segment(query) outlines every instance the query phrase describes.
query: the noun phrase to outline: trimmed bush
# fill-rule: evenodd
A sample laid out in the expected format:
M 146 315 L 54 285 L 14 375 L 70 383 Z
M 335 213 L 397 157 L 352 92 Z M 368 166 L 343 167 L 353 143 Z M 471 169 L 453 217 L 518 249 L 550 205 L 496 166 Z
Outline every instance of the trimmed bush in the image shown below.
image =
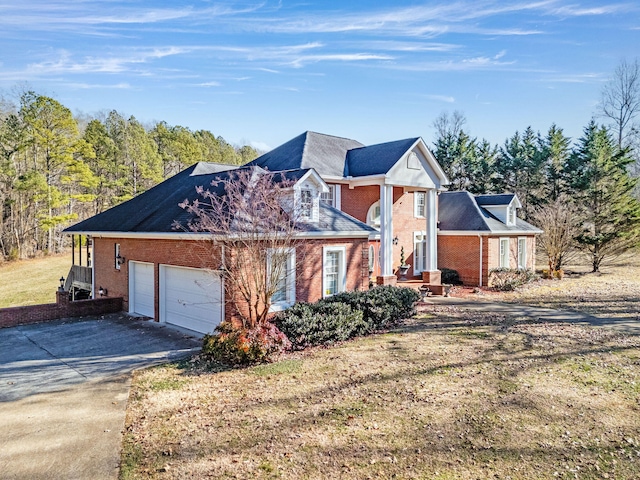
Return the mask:
M 497 268 L 499 269 L 492 269 L 489 273 L 489 286 L 501 291 L 512 291 L 519 287 L 536 279 L 535 273 L 529 270 L 519 269 Z
M 279 313 L 274 318 L 274 322 L 289 339 L 295 349 L 302 349 L 314 345 L 324 345 L 367 334 L 393 325 L 403 318 L 411 316 L 414 312 L 414 307 L 420 296 L 416 290 L 389 286 L 380 286 L 367 291 L 345 292 L 319 301 L 313 304 L 299 303 L 287 310 Z
M 274 324 L 270 323 L 254 328 L 256 329 L 237 328 L 228 322 L 223 322 L 216 327 L 216 334 L 206 335 L 203 339 L 202 353 L 215 360 L 235 365 L 244 365 L 267 362 L 274 355 L 288 349 L 291 345 L 287 338 Z
M 285 311 L 278 313 L 273 321 L 291 342 L 292 348 L 300 350 L 312 345 L 326 345 L 345 340 L 360 334 L 365 330 L 365 325 L 362 312 L 352 309 L 350 305 L 340 302 L 330 302 L 320 301 L 314 304 L 304 303 L 297 303 Z
M 440 268 L 441 274 L 441 282 L 444 284 L 461 285 L 464 283 L 460 279 L 458 271 L 453 269 L 445 268 Z

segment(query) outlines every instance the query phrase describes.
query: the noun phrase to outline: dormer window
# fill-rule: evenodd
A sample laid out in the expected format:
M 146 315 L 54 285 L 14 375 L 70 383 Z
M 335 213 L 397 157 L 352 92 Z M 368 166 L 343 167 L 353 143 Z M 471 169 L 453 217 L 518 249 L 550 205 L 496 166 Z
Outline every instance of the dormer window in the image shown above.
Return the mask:
M 326 193 L 327 187 L 322 179 L 315 171 L 311 169 L 300 179 L 296 183 L 293 188 L 293 195 L 295 210 L 298 219 L 304 222 L 313 223 L 319 222 L 320 216 L 320 199 L 321 193 Z
M 319 222 L 319 212 L 320 192 L 311 185 L 307 184 L 302 186 L 298 189 L 296 189 L 295 194 L 298 216 L 301 221 L 308 222 Z
M 302 189 L 301 194 L 300 211 L 301 215 L 305 220 L 309 220 L 312 218 L 313 210 L 313 192 L 309 189 Z

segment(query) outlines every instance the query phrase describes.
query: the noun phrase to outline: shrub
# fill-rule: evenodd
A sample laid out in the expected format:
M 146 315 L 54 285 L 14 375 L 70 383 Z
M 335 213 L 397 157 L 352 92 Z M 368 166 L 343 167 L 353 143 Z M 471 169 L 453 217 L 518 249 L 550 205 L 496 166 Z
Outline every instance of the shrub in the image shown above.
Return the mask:
M 383 286 L 366 291 L 345 292 L 319 301 L 313 304 L 299 303 L 287 310 L 276 315 L 274 321 L 281 331 L 285 333 L 295 348 L 300 349 L 313 345 L 323 345 L 370 333 L 376 330 L 386 328 L 414 313 L 414 305 L 421 296 L 414 289 Z
M 309 346 L 318 345 L 325 345 L 349 339 L 361 333 L 365 328 L 362 311 L 353 310 L 350 305 L 340 302 L 327 302 L 322 300 L 314 304 L 304 303 L 297 303 L 285 311 L 279 313 L 274 317 L 274 322 L 282 332 L 286 335 L 294 349 L 303 349 Z
M 411 316 L 414 312 L 414 305 L 420 299 L 420 294 L 414 289 L 389 286 L 378 286 L 366 291 L 345 292 L 323 300 L 329 302 L 341 302 L 349 304 L 355 310 L 359 310 L 363 312 L 366 329 L 358 333 L 362 334 L 388 327 L 403 318 Z
M 453 269 L 445 268 L 440 268 L 441 274 L 441 280 L 443 284 L 461 285 L 464 283 L 460 279 L 458 271 Z
M 272 323 L 267 323 L 252 329 L 238 328 L 227 322 L 223 322 L 215 328 L 217 333 L 210 335 L 204 335 L 202 353 L 218 361 L 235 365 L 243 365 L 268 362 L 272 356 L 290 348 L 290 343 L 285 335 Z
M 494 269 L 489 272 L 489 286 L 501 291 L 512 291 L 521 286 L 534 280 L 536 277 L 535 273 L 529 270 L 519 269 L 497 268 L 499 269 Z

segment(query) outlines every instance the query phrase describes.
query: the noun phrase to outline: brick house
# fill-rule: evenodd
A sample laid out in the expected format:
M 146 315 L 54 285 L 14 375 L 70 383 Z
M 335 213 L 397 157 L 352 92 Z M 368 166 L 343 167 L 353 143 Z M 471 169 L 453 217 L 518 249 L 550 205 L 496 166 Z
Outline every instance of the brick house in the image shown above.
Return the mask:
M 516 195 L 512 194 L 481 195 L 475 196 L 466 191 L 442 192 L 439 197 L 438 264 L 440 268 L 450 268 L 458 271 L 463 284 L 478 286 L 487 285 L 490 270 L 497 268 L 535 269 L 535 236 L 543 231 L 517 217 L 517 210 L 521 205 Z
M 177 224 L 186 225 L 191 217 L 179 204 L 186 199 L 192 202 L 200 197 L 195 188 L 211 186 L 213 180 L 227 179 L 234 166 L 199 163 L 130 200 L 66 229 L 66 234 L 90 236 L 92 245 L 92 296 L 123 297 L 123 310 L 131 314 L 145 316 L 203 333 L 209 333 L 223 320 L 233 320 L 235 316 L 234 306 L 219 270 L 223 256 L 222 248 L 210 242 L 210 234 L 175 228 Z M 313 169 L 297 169 L 286 172 L 287 178 L 296 180 L 291 193 L 294 197 L 305 191 L 310 202 L 310 214 L 299 226 L 299 236 L 306 240 L 299 247 L 300 251 L 288 252 L 287 269 L 282 278 L 282 294 L 273 302 L 272 309 L 285 308 L 297 301 L 313 301 L 342 291 L 369 288 L 368 258 L 369 237 L 376 230 L 335 208 L 320 201 L 320 195 L 330 190 L 321 178 Z M 259 167 L 243 167 L 263 172 Z
M 301 168 L 314 168 L 328 185 L 330 191 L 323 195 L 323 201 L 376 229 L 370 236 L 369 249 L 369 269 L 377 284 L 392 284 L 396 283 L 401 252 L 404 248 L 405 260 L 409 265 L 408 278 L 421 279 L 426 283 L 436 287 L 440 285 L 440 273 L 437 267 L 437 196 L 449 184 L 446 176 L 422 139 L 418 137 L 368 146 L 353 140 L 311 132 L 306 132 L 252 161 L 249 165 L 257 165 L 272 171 Z
M 445 192 L 448 179 L 423 140 L 419 137 L 366 146 L 354 140 L 311 132 L 305 132 L 244 166 L 297 175 L 296 192 L 306 188 L 313 198 L 317 219 L 307 223 L 305 262 L 292 262 L 295 266 L 294 284 L 287 287 L 285 306 L 295 301 L 313 301 L 340 291 L 367 288 L 370 280 L 380 284 L 396 284 L 402 250 L 408 265 L 407 279 L 423 281 L 437 292 L 441 285 L 439 265 L 458 270 L 466 284 L 481 285 L 486 281 L 488 270 L 505 262 L 514 267 L 524 258 L 527 268 L 533 268 L 536 229 L 517 218 L 518 199 L 513 195 L 472 196 L 466 192 Z M 222 280 L 216 273 L 222 253 L 213 251 L 200 241 L 208 235 L 174 230 L 174 222 L 187 222 L 186 213 L 178 204 L 186 199 L 195 200 L 197 186 L 210 185 L 212 180 L 228 174 L 231 166 L 200 162 L 133 199 L 67 229 L 66 234 L 89 236 L 92 240 L 92 297 L 107 291 L 109 296 L 122 296 L 124 310 L 202 332 L 210 332 L 221 320 L 233 318 Z M 515 262 L 503 252 L 515 253 Z M 517 250 L 525 244 L 526 253 Z

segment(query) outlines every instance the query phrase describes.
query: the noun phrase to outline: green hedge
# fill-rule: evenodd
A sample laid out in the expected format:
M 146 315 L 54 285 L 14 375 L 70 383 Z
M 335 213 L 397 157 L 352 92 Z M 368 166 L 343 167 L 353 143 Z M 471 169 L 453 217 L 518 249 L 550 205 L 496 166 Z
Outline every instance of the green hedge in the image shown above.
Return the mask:
M 273 322 L 287 337 L 295 349 L 301 349 L 315 345 L 325 345 L 362 335 L 394 325 L 400 320 L 413 315 L 415 304 L 421 296 L 415 289 L 386 286 L 380 286 L 367 291 L 346 292 L 321 300 L 313 304 L 299 302 L 287 310 L 279 313 L 274 317 Z

